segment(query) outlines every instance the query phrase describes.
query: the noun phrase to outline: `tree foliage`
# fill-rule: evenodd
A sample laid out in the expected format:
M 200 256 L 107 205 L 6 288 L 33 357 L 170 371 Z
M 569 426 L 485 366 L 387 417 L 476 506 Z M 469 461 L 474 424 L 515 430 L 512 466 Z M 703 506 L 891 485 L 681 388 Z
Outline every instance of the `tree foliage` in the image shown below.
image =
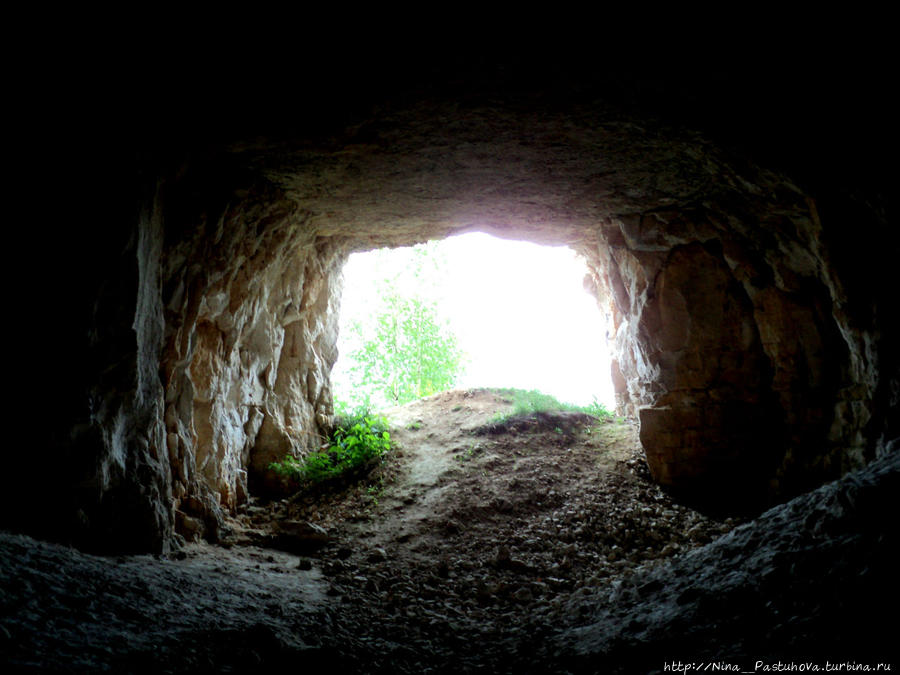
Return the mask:
M 347 359 L 342 378 L 340 397 L 348 407 L 374 409 L 385 406 L 404 404 L 452 387 L 461 371 L 464 355 L 448 322 L 442 318 L 433 293 L 440 261 L 436 259 L 430 246 L 424 245 L 412 248 L 403 269 L 395 270 L 390 277 L 372 280 L 373 297 L 364 312 L 350 318 L 342 328 L 342 342 Z M 377 252 L 387 257 L 395 251 Z
M 434 303 L 418 297 L 393 294 L 384 298 L 384 305 L 379 313 L 374 316 L 369 334 L 361 323 L 354 324 L 351 330 L 356 330 L 363 344 L 350 355 L 356 365 L 350 368 L 357 378 L 359 389 L 367 393 L 371 404 L 376 398 L 393 405 L 401 405 L 449 388 L 454 385 L 460 368 L 462 355 L 456 338 L 445 324 L 440 321 Z

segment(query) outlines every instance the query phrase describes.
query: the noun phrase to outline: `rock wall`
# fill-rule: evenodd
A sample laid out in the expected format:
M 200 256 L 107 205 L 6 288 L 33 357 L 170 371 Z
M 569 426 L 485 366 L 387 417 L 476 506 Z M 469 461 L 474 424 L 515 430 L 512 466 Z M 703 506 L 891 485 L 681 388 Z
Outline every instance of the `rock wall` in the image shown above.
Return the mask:
M 71 432 L 69 453 L 60 469 L 68 474 L 69 485 L 50 498 L 63 500 L 54 516 L 74 542 L 98 550 L 161 551 L 170 547 L 173 523 L 171 486 L 162 417 L 163 390 L 158 374 L 161 356 L 160 349 L 164 330 L 163 309 L 159 292 L 162 249 L 162 223 L 157 196 L 148 194 L 139 212 L 137 225 L 95 304 L 88 362 L 97 368 L 87 392 L 81 392 L 88 402 L 90 423 L 76 425 Z
M 169 460 L 177 530 L 188 537 L 216 538 L 223 510 L 232 512 L 249 497 L 249 482 L 264 480 L 269 463 L 319 447 L 330 428 L 332 412 L 329 374 L 335 359 L 340 295 L 340 272 L 345 254 L 330 241 L 318 238 L 306 222 L 307 217 L 272 187 L 239 186 L 229 201 L 216 200 L 223 185 L 216 185 L 214 194 L 184 179 L 169 188 L 170 216 L 165 218 L 177 235 L 167 237 L 162 275 L 162 302 L 165 308 L 165 331 L 161 359 L 165 396 L 166 454 Z M 195 179 L 207 185 L 208 176 L 198 175 Z
M 744 180 L 748 193 L 730 201 L 730 213 L 708 201 L 683 210 L 665 210 L 621 218 L 602 227 L 594 261 L 597 286 L 605 293 L 615 332 L 614 377 L 620 409 L 640 419 L 642 440 L 653 475 L 661 484 L 743 504 L 793 492 L 862 465 L 869 444 L 863 432 L 869 419 L 868 406 L 878 384 L 877 372 L 865 356 L 865 336 L 853 331 L 835 308 L 842 300 L 829 274 L 829 257 L 820 245 L 821 227 L 814 203 L 787 181 L 756 175 L 769 184 L 765 188 Z
M 847 222 L 886 223 L 874 208 L 801 189 L 781 172 L 765 170 L 693 132 L 615 108 L 593 92 L 516 92 L 405 96 L 309 127 L 215 142 L 192 155 L 170 150 L 165 162 L 143 166 L 140 215 L 122 218 L 101 232 L 111 243 L 84 258 L 106 282 L 77 291 L 93 325 L 84 387 L 72 386 L 50 447 L 60 456 L 58 484 L 68 486 L 62 509 L 74 540 L 115 548 L 165 549 L 174 533 L 215 539 L 224 512 L 239 507 L 251 490 L 265 487 L 267 463 L 315 447 L 331 421 L 329 373 L 335 354 L 341 263 L 349 252 L 385 245 L 405 245 L 470 230 L 575 247 L 589 260 L 591 284 L 614 327 L 617 357 L 612 370 L 621 408 L 641 421 L 641 437 L 653 475 L 661 483 L 738 508 L 793 494 L 846 471 L 887 450 L 900 431 L 897 357 L 889 354 L 891 301 L 884 284 L 866 283 L 847 258 Z M 883 278 L 890 249 L 875 254 Z

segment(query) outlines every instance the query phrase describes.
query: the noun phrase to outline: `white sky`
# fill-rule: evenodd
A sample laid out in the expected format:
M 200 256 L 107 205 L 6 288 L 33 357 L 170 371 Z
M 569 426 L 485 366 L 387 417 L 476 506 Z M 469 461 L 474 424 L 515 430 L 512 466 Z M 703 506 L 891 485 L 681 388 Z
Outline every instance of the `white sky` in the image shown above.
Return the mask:
M 545 247 L 530 243 L 498 239 L 480 232 L 452 237 L 437 243 L 438 258 L 446 261 L 445 268 L 435 275 L 439 305 L 470 359 L 457 387 L 462 388 L 481 386 L 537 389 L 577 405 L 590 403 L 594 396 L 612 410 L 614 406 L 605 320 L 593 299 L 581 286 L 586 270 L 584 263 L 567 247 Z M 355 313 L 364 313 L 373 291 L 372 279 L 381 270 L 396 270 L 410 258 L 410 249 L 352 254 L 345 267 L 341 322 Z M 340 377 L 335 377 L 336 394 L 340 397 Z M 339 337 L 339 349 L 342 355 L 348 351 Z M 335 369 L 336 374 L 342 370 L 341 355 Z

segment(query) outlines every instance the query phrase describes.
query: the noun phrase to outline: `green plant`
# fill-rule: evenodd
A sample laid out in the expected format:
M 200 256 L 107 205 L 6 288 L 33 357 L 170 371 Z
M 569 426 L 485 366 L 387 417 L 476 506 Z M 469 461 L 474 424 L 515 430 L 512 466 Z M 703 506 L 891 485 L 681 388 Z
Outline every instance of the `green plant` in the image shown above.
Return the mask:
M 383 476 L 380 476 L 377 481 L 371 484 L 366 488 L 366 492 L 371 501 L 373 506 L 377 507 L 379 503 L 379 500 L 385 489 L 384 480 Z
M 278 475 L 300 483 L 306 482 L 316 483 L 333 478 L 359 468 L 381 456 L 391 448 L 391 442 L 386 420 L 366 413 L 359 413 L 349 416 L 343 416 L 338 418 L 327 449 L 313 453 L 300 460 L 287 454 L 282 462 L 273 462 L 268 467 Z
M 457 455 L 456 454 L 454 458 L 461 463 L 465 462 L 472 459 L 476 453 L 481 451 L 482 447 L 480 443 L 476 443 L 472 442 L 469 446 L 464 452 Z
M 460 370 L 462 355 L 455 337 L 439 319 L 435 303 L 421 298 L 392 293 L 383 297 L 383 307 L 373 318 L 373 325 L 366 327 L 359 322 L 352 324 L 350 330 L 356 333 L 362 345 L 349 354 L 355 364 L 349 370 L 357 384 L 356 390 L 364 394 L 364 400 L 393 405 L 404 404 L 452 387 Z
M 449 324 L 441 314 L 435 296 L 443 263 L 432 242 L 406 249 L 372 251 L 365 255 L 374 257 L 383 276 L 372 279 L 364 302 L 357 302 L 341 316 L 338 347 L 341 354 L 332 377 L 338 396 L 353 405 L 377 408 L 403 404 L 453 387 L 462 368 L 464 355 Z
M 607 418 L 611 419 L 615 416 L 609 409 L 594 396 L 592 403 L 582 408 L 582 411 L 601 419 Z
M 613 417 L 612 413 L 595 397 L 592 403 L 585 406 L 581 406 L 560 401 L 553 396 L 536 390 L 525 390 L 508 388 L 496 390 L 500 395 L 512 405 L 512 411 L 505 413 L 499 413 L 492 418 L 491 423 L 503 423 L 513 418 L 531 415 L 536 413 L 561 411 L 582 412 L 591 415 L 600 419 Z

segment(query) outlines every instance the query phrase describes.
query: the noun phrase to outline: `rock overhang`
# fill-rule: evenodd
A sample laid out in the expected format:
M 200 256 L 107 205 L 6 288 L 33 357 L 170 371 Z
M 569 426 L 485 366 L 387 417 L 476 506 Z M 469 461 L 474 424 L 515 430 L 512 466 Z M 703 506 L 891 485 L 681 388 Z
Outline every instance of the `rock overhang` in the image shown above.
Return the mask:
M 820 362 L 825 345 L 842 349 L 839 324 L 821 312 L 836 301 L 826 255 L 818 243 L 820 225 L 811 199 L 786 176 L 734 159 L 700 135 L 644 119 L 626 118 L 601 101 L 546 109 L 540 100 L 493 100 L 488 102 L 428 101 L 380 113 L 321 142 L 286 141 L 231 146 L 229 159 L 254 169 L 320 243 L 327 241 L 343 253 L 383 246 L 402 246 L 476 229 L 503 237 L 572 246 L 587 258 L 601 302 L 613 321 L 618 353 L 615 368 L 626 380 L 619 399 L 623 410 L 645 421 L 646 444 L 656 446 L 649 456 L 657 479 L 672 486 L 706 473 L 697 465 L 713 445 L 713 481 L 754 480 L 756 492 L 776 492 L 786 449 L 785 426 L 794 430 L 796 443 L 805 446 L 824 439 L 821 421 L 786 419 L 797 391 L 811 388 L 822 401 L 837 396 L 836 375 L 819 378 L 830 381 L 830 394 L 798 379 L 796 359 Z M 807 344 L 782 338 L 790 323 L 806 321 Z M 846 465 L 859 465 L 862 449 L 845 450 Z M 833 413 L 821 410 L 805 417 L 826 418 Z
M 218 514 L 247 496 L 246 470 L 267 452 L 303 451 L 302 436 L 327 427 L 330 397 L 326 380 L 335 328 L 325 318 L 337 312 L 340 261 L 350 251 L 407 244 L 469 230 L 573 247 L 588 258 L 604 310 L 615 320 L 618 357 L 615 367 L 622 408 L 648 419 L 646 447 L 655 446 L 658 481 L 693 477 L 700 452 L 683 459 L 685 448 L 719 448 L 709 466 L 731 465 L 731 452 L 764 459 L 747 467 L 764 493 L 786 494 L 860 464 L 885 444 L 876 420 L 891 378 L 880 375 L 879 327 L 861 320 L 859 295 L 834 260 L 841 255 L 818 198 L 782 173 L 762 168 L 700 134 L 614 105 L 596 89 L 469 92 L 463 89 L 383 98 L 338 114 L 301 115 L 276 133 L 209 135 L 188 154 L 173 140 L 144 167 L 144 210 L 125 253 L 135 256 L 139 290 L 125 282 L 118 295 L 101 300 L 104 320 L 140 327 L 136 355 L 118 331 L 100 332 L 96 351 L 124 364 L 131 357 L 144 388 L 105 376 L 91 385 L 93 400 L 105 402 L 92 419 L 97 457 L 127 457 L 116 483 L 151 503 L 148 529 L 167 530 L 175 518 L 193 517 L 214 533 Z M 102 498 L 82 509 L 79 519 L 92 523 L 106 507 Z M 712 481 L 728 483 L 745 472 L 713 470 Z M 125 266 L 109 274 L 114 284 L 133 275 Z M 703 303 L 715 296 L 721 300 L 712 321 Z M 161 372 L 158 385 L 147 375 Z

